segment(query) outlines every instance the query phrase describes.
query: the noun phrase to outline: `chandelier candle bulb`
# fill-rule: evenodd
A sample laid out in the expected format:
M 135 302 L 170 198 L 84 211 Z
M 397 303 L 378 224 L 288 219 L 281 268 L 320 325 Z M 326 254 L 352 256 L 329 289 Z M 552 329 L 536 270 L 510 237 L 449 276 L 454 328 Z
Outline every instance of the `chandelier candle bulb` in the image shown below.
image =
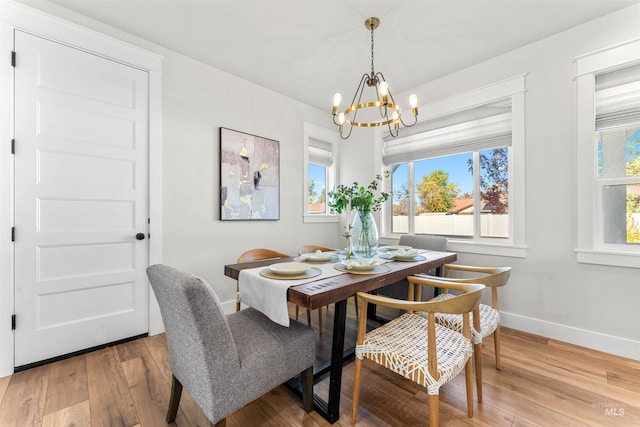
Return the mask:
M 381 96 L 383 105 L 387 105 L 388 103 L 388 93 L 389 95 L 388 84 L 385 82 L 381 82 L 379 86 Z
M 336 93 L 333 98 L 333 109 L 332 113 L 334 116 L 338 113 L 338 109 L 342 99 L 342 97 L 340 93 Z

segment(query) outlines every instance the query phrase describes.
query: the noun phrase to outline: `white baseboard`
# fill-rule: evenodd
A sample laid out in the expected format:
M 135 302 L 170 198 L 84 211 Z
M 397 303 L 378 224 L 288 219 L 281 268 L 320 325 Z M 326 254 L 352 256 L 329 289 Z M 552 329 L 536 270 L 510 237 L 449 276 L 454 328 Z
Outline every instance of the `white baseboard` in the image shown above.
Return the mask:
M 615 355 L 640 361 L 640 341 L 636 341 L 577 328 L 519 315 L 501 311 L 501 325 L 514 329 L 572 344 Z M 235 312 L 235 300 L 222 303 L 222 307 L 227 314 Z
M 235 312 L 236 310 L 236 301 L 234 300 L 229 300 L 231 301 L 221 302 L 222 307 L 225 314 L 229 314 Z M 241 304 L 241 309 L 246 307 L 247 306 Z
M 501 325 L 514 329 L 588 348 L 640 361 L 640 341 L 636 341 L 628 339 L 559 324 L 506 312 L 501 312 Z

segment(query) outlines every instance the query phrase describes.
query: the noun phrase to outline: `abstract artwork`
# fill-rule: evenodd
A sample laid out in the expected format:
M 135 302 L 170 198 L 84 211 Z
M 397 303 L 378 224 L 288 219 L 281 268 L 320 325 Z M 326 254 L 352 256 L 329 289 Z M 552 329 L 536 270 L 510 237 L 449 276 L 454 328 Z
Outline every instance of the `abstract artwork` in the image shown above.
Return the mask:
M 274 140 L 220 127 L 220 220 L 279 220 L 279 142 Z

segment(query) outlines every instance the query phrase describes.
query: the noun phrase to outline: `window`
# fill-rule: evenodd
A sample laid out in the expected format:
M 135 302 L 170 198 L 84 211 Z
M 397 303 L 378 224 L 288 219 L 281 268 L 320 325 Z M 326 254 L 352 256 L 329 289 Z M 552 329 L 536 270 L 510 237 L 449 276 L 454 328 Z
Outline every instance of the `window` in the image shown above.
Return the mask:
M 639 42 L 635 41 L 610 48 L 577 59 L 578 107 L 578 241 L 577 258 L 580 262 L 635 267 L 640 268 L 640 67 Z M 635 49 L 635 55 L 629 55 L 628 48 Z
M 394 196 L 392 210 L 392 232 L 407 233 L 411 221 L 414 234 L 433 234 L 464 238 L 509 238 L 508 186 L 509 182 L 508 160 L 511 143 L 511 108 L 509 103 L 503 102 L 497 105 L 490 105 L 475 109 L 475 116 L 483 112 L 484 117 L 434 129 L 420 134 L 420 149 L 406 155 L 410 162 L 392 165 L 392 191 Z M 411 220 L 408 212 L 409 200 L 413 200 Z M 413 184 L 409 186 L 409 170 L 413 170 Z M 472 111 L 465 111 L 463 116 L 468 116 Z
M 304 217 L 306 222 L 338 222 L 338 217 L 330 213 L 326 203 L 327 192 L 333 188 L 336 181 L 337 159 L 337 133 L 309 123 L 304 123 L 305 156 Z
M 524 76 L 521 76 L 437 103 L 428 110 L 440 113 L 425 120 L 412 135 L 394 140 L 388 139 L 383 142 L 383 166 L 392 172 L 390 188 L 392 199 L 385 220 L 384 233 L 388 238 L 402 233 L 446 235 L 455 251 L 517 256 L 524 256 L 523 156 L 524 148 Z

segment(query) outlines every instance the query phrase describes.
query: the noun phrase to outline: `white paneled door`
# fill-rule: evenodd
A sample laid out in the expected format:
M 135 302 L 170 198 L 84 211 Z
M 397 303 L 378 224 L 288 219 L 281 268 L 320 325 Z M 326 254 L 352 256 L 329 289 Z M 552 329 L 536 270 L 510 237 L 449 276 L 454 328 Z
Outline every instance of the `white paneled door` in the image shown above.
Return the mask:
M 15 72 L 15 366 L 21 366 L 145 333 L 148 329 L 148 284 L 145 272 L 148 261 L 148 73 L 87 52 L 16 30 L 15 37 L 16 64 Z

